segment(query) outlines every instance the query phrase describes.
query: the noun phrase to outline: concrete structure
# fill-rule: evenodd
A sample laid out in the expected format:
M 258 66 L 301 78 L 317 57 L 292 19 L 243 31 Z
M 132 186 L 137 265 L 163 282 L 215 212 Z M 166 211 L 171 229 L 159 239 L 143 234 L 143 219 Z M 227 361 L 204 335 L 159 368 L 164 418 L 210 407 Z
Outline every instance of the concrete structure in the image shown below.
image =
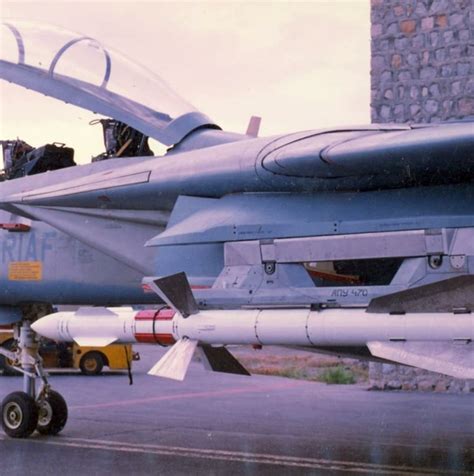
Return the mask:
M 436 122 L 474 117 L 474 8 L 472 0 L 372 0 L 371 15 L 371 52 L 371 114 L 372 122 Z
M 474 8 L 472 0 L 371 0 L 371 114 L 372 122 L 386 123 L 391 122 L 434 122 L 474 118 Z M 376 388 L 432 391 L 470 391 L 474 386 L 468 382 L 403 366 L 393 365 L 370 364 L 371 385 Z

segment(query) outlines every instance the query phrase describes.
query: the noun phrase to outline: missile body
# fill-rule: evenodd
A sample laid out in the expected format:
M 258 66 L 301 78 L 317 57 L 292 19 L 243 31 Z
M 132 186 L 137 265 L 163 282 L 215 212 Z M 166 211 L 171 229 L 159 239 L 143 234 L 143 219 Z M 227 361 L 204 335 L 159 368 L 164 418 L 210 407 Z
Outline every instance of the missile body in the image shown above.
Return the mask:
M 396 315 L 369 313 L 362 309 L 327 309 L 315 311 L 308 309 L 272 309 L 204 310 L 185 318 L 170 308 L 155 310 L 137 311 L 130 308 L 90 308 L 72 312 L 58 312 L 41 318 L 32 325 L 33 330 L 41 335 L 57 341 L 76 342 L 80 345 L 103 346 L 113 343 L 151 343 L 170 345 L 184 338 L 204 344 L 219 345 L 242 344 L 320 346 L 363 346 L 372 341 L 385 342 L 435 342 L 472 341 L 474 337 L 474 320 L 471 314 L 435 313 L 423 313 Z

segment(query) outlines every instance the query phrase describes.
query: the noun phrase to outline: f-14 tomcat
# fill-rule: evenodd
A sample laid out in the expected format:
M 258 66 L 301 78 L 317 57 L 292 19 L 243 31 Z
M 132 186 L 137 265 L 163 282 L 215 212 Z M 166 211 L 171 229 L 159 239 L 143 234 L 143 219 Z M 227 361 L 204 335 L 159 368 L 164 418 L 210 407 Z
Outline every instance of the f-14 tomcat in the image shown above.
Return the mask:
M 23 157 L 25 176 L 0 183 L 0 205 L 2 209 L 1 318 L 3 323 L 20 322 L 20 347 L 17 354 L 5 352 L 25 373 L 25 389 L 5 397 L 2 409 L 3 429 L 13 437 L 28 437 L 35 429 L 52 435 L 63 429 L 67 414 L 66 402 L 46 384 L 35 396 L 35 376 L 44 377 L 30 325 L 44 305 L 67 303 L 104 306 L 48 316 L 33 323 L 34 330 L 58 340 L 75 340 L 83 345 L 106 345 L 113 342 L 154 342 L 174 345 L 150 373 L 182 380 L 194 349 L 201 349 L 212 369 L 246 373 L 223 346 L 230 344 L 278 344 L 407 364 L 462 378 L 473 378 L 474 243 L 474 123 L 464 122 L 429 125 L 375 125 L 300 132 L 264 138 L 258 137 L 258 120 L 252 119 L 246 134 L 229 133 L 171 92 L 153 73 L 131 64 L 92 38 L 32 26 L 5 24 L 14 51 L 0 62 L 0 78 L 106 116 L 141 133 L 140 148 L 149 136 L 169 147 L 163 157 L 143 154 L 60 168 L 58 163 L 40 168 Z M 156 302 L 156 311 L 138 312 L 113 306 Z M 44 57 L 37 56 L 44 44 L 57 46 Z

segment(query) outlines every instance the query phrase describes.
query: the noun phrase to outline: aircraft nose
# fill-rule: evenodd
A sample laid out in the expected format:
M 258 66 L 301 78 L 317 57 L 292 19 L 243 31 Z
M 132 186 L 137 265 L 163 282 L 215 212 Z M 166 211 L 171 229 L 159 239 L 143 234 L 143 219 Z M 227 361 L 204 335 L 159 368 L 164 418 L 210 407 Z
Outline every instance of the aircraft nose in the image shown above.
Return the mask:
M 55 314 L 51 314 L 43 317 L 34 322 L 31 326 L 34 332 L 41 336 L 54 340 L 59 340 L 59 332 L 60 312 Z

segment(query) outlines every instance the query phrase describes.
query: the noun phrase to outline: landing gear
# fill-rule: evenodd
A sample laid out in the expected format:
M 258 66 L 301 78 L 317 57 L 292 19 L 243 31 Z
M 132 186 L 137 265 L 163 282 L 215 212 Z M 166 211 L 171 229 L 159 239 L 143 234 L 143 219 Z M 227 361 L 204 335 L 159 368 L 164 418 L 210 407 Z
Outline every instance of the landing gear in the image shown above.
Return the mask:
M 34 334 L 30 327 L 30 321 L 24 320 L 21 325 L 18 349 L 15 353 L 5 349 L 0 349 L 0 353 L 12 362 L 15 369 L 23 374 L 23 391 L 13 392 L 5 397 L 1 406 L 1 422 L 3 429 L 8 436 L 15 438 L 27 438 L 37 429 L 39 433 L 46 435 L 55 435 L 63 429 L 67 420 L 68 412 L 66 403 L 62 396 L 51 389 L 42 365 L 42 360 L 38 353 L 38 345 L 34 338 Z M 40 390 L 36 396 L 36 378 L 41 378 L 42 384 Z
M 26 438 L 30 436 L 36 428 L 38 420 L 38 408 L 34 399 L 25 392 L 17 391 L 6 396 L 2 403 L 2 427 L 7 435 L 14 438 Z
M 66 423 L 68 415 L 68 411 L 66 403 L 63 397 L 58 393 L 50 389 L 48 393 L 43 399 L 38 401 L 37 404 L 39 411 L 37 427 L 38 432 L 44 435 L 56 435 L 63 429 Z

